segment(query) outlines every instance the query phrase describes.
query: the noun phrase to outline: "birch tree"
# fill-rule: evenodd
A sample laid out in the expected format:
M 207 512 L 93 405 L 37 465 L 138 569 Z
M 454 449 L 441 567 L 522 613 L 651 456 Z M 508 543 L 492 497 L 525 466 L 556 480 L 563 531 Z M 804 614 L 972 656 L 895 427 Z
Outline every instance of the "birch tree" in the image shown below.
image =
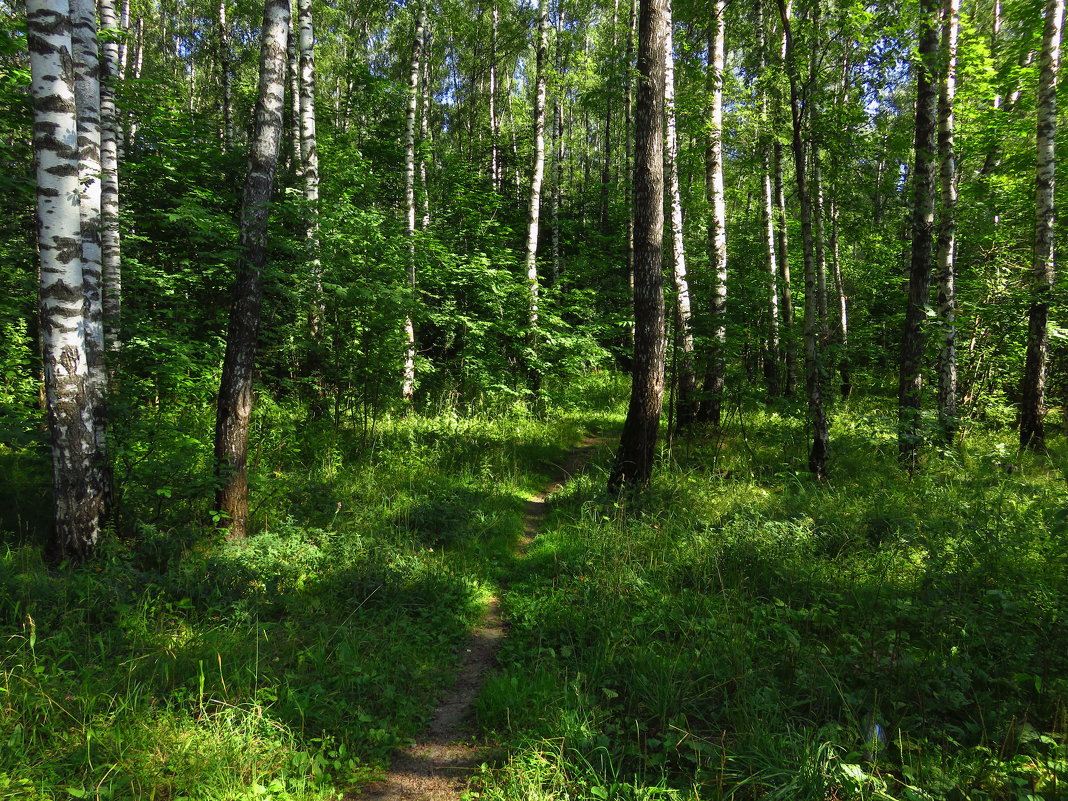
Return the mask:
M 416 252 L 415 248 L 416 206 L 415 181 L 416 173 L 416 122 L 420 93 L 420 71 L 426 21 L 425 0 L 420 0 L 416 13 L 409 78 L 408 102 L 405 133 L 405 194 L 406 212 L 404 233 L 407 241 L 408 282 L 413 304 L 416 285 Z M 405 349 L 402 383 L 402 397 L 407 403 L 414 399 L 416 376 L 415 360 L 416 352 L 416 343 L 413 317 L 410 309 L 404 321 Z
M 792 146 L 801 222 L 805 291 L 803 330 L 806 392 L 812 440 L 808 463 L 810 469 L 820 481 L 826 478 L 829 452 L 829 432 L 823 401 L 821 378 L 823 362 L 819 335 L 818 290 L 814 242 L 812 201 L 807 178 L 802 96 L 797 66 L 790 12 L 786 0 L 778 0 L 784 42 L 783 53 L 790 86 L 790 104 L 792 129 Z
M 218 402 L 215 435 L 215 469 L 219 487 L 216 497 L 216 506 L 231 539 L 243 538 L 247 532 L 248 504 L 248 431 L 253 403 L 253 372 L 259 332 L 264 289 L 262 272 L 266 259 L 268 214 L 283 127 L 283 104 L 290 16 L 289 0 L 267 0 L 265 5 L 259 68 L 259 83 L 246 180 L 242 201 L 240 227 L 240 251 Z
M 539 303 L 539 281 L 537 261 L 541 196 L 544 173 L 545 151 L 545 131 L 546 81 L 548 39 L 548 0 L 538 0 L 538 22 L 536 48 L 536 67 L 533 118 L 534 146 L 533 163 L 530 186 L 525 261 L 526 278 L 529 294 L 529 322 L 530 336 L 534 336 L 538 325 Z
M 34 119 L 37 233 L 40 269 L 40 313 L 45 392 L 51 440 L 55 529 L 52 550 L 57 558 L 85 559 L 93 554 L 98 544 L 106 508 L 106 496 L 98 467 L 94 414 L 85 339 L 85 295 L 81 257 L 81 224 L 78 204 L 70 201 L 80 196 L 78 132 L 69 5 L 65 0 L 28 0 L 26 7 Z
M 920 38 L 917 63 L 917 92 L 914 147 L 912 232 L 907 305 L 902 339 L 899 376 L 899 421 L 898 436 L 899 452 L 903 465 L 911 471 L 916 468 L 917 452 L 921 438 L 920 421 L 922 378 L 921 364 L 924 348 L 923 322 L 926 316 L 934 241 L 937 157 L 936 129 L 938 92 L 934 77 L 938 56 L 939 34 L 936 17 L 938 12 L 937 0 L 921 0 Z
M 665 346 L 662 259 L 664 218 L 663 117 L 667 30 L 669 23 L 667 0 L 643 0 L 640 4 L 634 174 L 635 212 L 634 306 L 635 328 L 632 385 L 628 412 L 608 484 L 609 492 L 639 491 L 650 482 L 663 399 Z
M 675 286 L 676 320 L 679 341 L 682 351 L 681 362 L 678 367 L 678 388 L 677 417 L 679 426 L 685 426 L 693 422 L 696 409 L 696 382 L 691 303 L 686 261 L 683 225 L 683 212 L 679 172 L 675 106 L 673 41 L 670 0 L 667 3 L 668 23 L 665 47 L 665 66 L 664 95 L 666 126 L 666 147 L 665 152 L 671 214 L 673 273 Z
M 958 31 L 959 27 L 959 0 L 945 0 L 942 13 L 942 72 L 939 91 L 938 143 L 939 147 L 941 212 L 937 244 L 937 264 L 939 285 L 938 310 L 941 325 L 942 343 L 938 361 L 939 389 L 939 420 L 944 442 L 953 443 L 957 426 L 957 385 L 955 273 L 957 182 L 954 130 L 954 105 L 956 85 Z
M 709 208 L 708 247 L 710 270 L 712 277 L 711 302 L 711 344 L 704 382 L 700 418 L 717 426 L 721 424 L 722 404 L 726 365 L 724 348 L 726 344 L 727 264 L 726 219 L 724 193 L 722 131 L 723 133 L 723 89 L 725 46 L 725 0 L 713 0 L 708 45 L 708 74 L 710 94 L 708 143 L 706 151 L 706 196 Z
M 319 163 L 316 134 L 314 32 L 311 4 L 311 0 L 297 0 L 298 10 L 298 35 L 300 86 L 299 98 L 301 143 L 301 165 L 303 173 L 303 188 L 306 207 L 305 234 L 306 249 L 311 271 L 311 289 L 312 295 L 309 314 L 309 329 L 314 340 L 320 337 L 320 322 L 324 314 L 322 294 L 322 271 L 320 255 L 319 226 Z
M 100 120 L 101 128 L 100 151 L 101 187 L 101 243 L 104 338 L 110 385 L 113 389 L 121 351 L 121 299 L 122 283 L 121 260 L 121 240 L 119 224 L 120 197 L 119 192 L 119 147 L 122 132 L 115 97 L 116 87 L 121 78 L 124 61 L 125 41 L 121 50 L 115 36 L 118 26 L 113 0 L 99 0 L 100 28 L 108 33 L 103 42 L 100 87 Z M 129 8 L 128 1 L 122 9 L 128 28 Z
M 1021 447 L 1039 450 L 1045 446 L 1044 416 L 1045 410 L 1045 389 L 1049 344 L 1048 323 L 1049 307 L 1055 275 L 1054 229 L 1055 217 L 1055 139 L 1057 123 L 1056 93 L 1064 12 L 1064 0 L 1050 0 L 1046 3 L 1038 98 L 1038 120 L 1036 138 L 1036 217 L 1032 266 L 1032 300 L 1030 308 L 1025 370 L 1022 389 L 1020 436 Z

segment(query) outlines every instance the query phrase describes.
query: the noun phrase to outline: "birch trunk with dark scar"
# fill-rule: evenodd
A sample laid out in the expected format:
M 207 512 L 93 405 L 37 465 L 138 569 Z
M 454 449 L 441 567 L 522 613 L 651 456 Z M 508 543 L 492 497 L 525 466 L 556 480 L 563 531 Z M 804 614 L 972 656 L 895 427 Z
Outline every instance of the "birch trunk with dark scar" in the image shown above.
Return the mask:
M 300 107 L 301 159 L 303 170 L 304 197 L 306 205 L 305 235 L 307 256 L 311 272 L 311 290 L 312 296 L 309 311 L 309 330 L 313 339 L 317 341 L 321 337 L 320 325 L 325 312 L 323 305 L 322 270 L 320 255 L 319 222 L 319 166 L 317 146 L 315 100 L 314 33 L 311 4 L 311 0 L 298 0 L 300 91 L 299 99 Z
M 785 0 L 778 0 L 784 39 L 784 61 L 790 82 L 790 102 L 792 129 L 792 148 L 800 209 L 805 289 L 803 332 L 806 393 L 813 441 L 807 466 L 820 481 L 827 477 L 827 461 L 829 454 L 829 435 L 820 379 L 823 365 L 822 350 L 818 334 L 817 283 L 814 247 L 812 203 L 807 179 L 803 124 L 803 112 L 789 11 Z
M 635 208 L 635 282 L 634 299 L 635 329 L 631 392 L 628 411 L 608 485 L 609 492 L 637 491 L 647 486 L 651 477 L 663 397 L 665 344 L 662 263 L 664 219 L 663 116 L 667 29 L 669 22 L 666 0 L 642 0 L 640 14 L 634 172 Z
M 921 436 L 920 419 L 924 341 L 923 324 L 926 315 L 934 245 L 937 156 L 936 128 L 937 112 L 937 86 L 934 79 L 938 56 L 937 0 L 921 0 L 921 19 L 919 48 L 915 132 L 915 154 L 911 252 L 908 297 L 902 340 L 899 379 L 899 423 L 898 434 L 899 454 L 903 465 L 910 471 L 915 469 Z
M 416 222 L 415 171 L 415 152 L 416 120 L 420 91 L 419 87 L 420 69 L 426 19 L 425 0 L 420 0 L 416 13 L 409 78 L 408 101 L 405 134 L 405 194 L 406 212 L 404 233 L 407 241 L 408 273 L 408 283 L 414 305 L 416 284 L 416 255 L 414 238 Z M 416 377 L 415 366 L 416 345 L 414 323 L 410 309 L 404 322 L 405 350 L 402 383 L 402 397 L 405 402 L 411 402 L 414 397 Z
M 710 93 L 709 130 L 705 161 L 706 173 L 706 196 L 709 209 L 708 250 L 710 269 L 712 276 L 711 307 L 711 339 L 699 415 L 699 419 L 717 426 L 721 423 L 725 368 L 727 281 L 727 255 L 722 143 L 725 28 L 724 20 L 725 0 L 713 0 L 708 45 L 708 76 Z
M 226 518 L 222 523 L 231 539 L 243 538 L 247 532 L 248 504 L 248 429 L 253 403 L 253 378 L 263 296 L 262 270 L 266 260 L 268 214 L 283 127 L 283 109 L 290 11 L 288 0 L 267 0 L 264 12 L 257 99 L 246 181 L 242 200 L 240 230 L 240 251 L 217 409 L 215 436 L 215 470 L 219 487 L 216 497 L 216 508 Z
M 1050 299 L 1054 283 L 1055 141 L 1057 117 L 1056 92 L 1064 11 L 1064 0 L 1049 0 L 1046 4 L 1038 99 L 1036 178 L 1036 218 L 1033 255 L 1032 301 L 1030 308 L 1025 370 L 1021 394 L 1020 444 L 1022 448 L 1040 449 L 1045 447 L 1044 415 L 1045 411 L 1045 389 L 1049 344 L 1048 321 Z
M 684 244 L 683 215 L 678 163 L 678 150 L 675 107 L 672 21 L 671 0 L 667 0 L 668 23 L 665 46 L 665 63 L 664 96 L 666 127 L 666 146 L 665 151 L 671 213 L 672 246 L 678 340 L 681 345 L 682 353 L 677 369 L 678 379 L 677 422 L 683 427 L 693 422 L 696 410 L 696 382 L 691 304 Z
M 218 0 L 217 19 L 219 50 L 219 65 L 222 88 L 222 106 L 224 126 L 223 131 L 224 146 L 228 150 L 233 146 L 234 138 L 233 115 L 232 83 L 230 57 L 230 46 L 228 24 L 226 10 L 226 0 Z
M 548 0 L 538 0 L 538 28 L 536 50 L 535 100 L 533 114 L 534 148 L 532 174 L 530 188 L 525 262 L 526 278 L 529 295 L 529 311 L 528 320 L 530 337 L 534 339 L 538 323 L 539 307 L 539 282 L 537 263 L 541 195 L 544 172 L 545 146 L 546 63 L 548 42 Z
M 762 197 L 762 223 L 767 276 L 767 294 L 768 328 L 764 359 L 764 375 L 769 396 L 776 396 L 780 393 L 779 336 L 779 309 L 775 239 L 774 202 L 770 169 L 770 158 L 771 142 L 769 136 L 763 136 L 760 141 Z M 759 71 L 763 75 L 767 62 L 766 52 L 767 48 L 766 23 L 763 4 L 758 2 L 757 7 L 759 48 Z M 768 100 L 767 91 L 762 84 L 759 89 L 760 97 L 760 120 L 763 129 L 769 128 Z
M 107 391 L 102 292 L 102 261 L 101 240 L 102 218 L 100 98 L 100 71 L 97 31 L 97 10 L 94 0 L 71 0 L 72 46 L 74 56 L 81 194 L 79 200 L 82 275 L 85 299 L 84 318 L 84 333 L 90 401 L 92 408 L 96 446 L 96 468 L 99 472 L 98 481 L 105 495 L 105 506 L 110 503 L 112 492 L 108 460 L 106 399 Z
M 288 167 L 295 175 L 299 176 L 303 174 L 300 121 L 300 74 L 298 39 L 299 33 L 291 27 L 287 35 L 286 49 L 288 68 L 290 126 L 290 145 L 291 153 Z M 291 20 L 296 18 L 297 14 L 296 4 L 299 0 L 291 0 Z
M 954 105 L 956 84 L 957 46 L 959 23 L 959 0 L 946 0 L 943 7 L 942 52 L 943 67 L 939 95 L 939 130 L 941 215 L 937 245 L 937 261 L 939 285 L 938 312 L 941 325 L 942 343 L 938 360 L 939 390 L 939 416 L 941 435 L 946 444 L 954 442 L 957 426 L 957 376 L 955 282 L 955 210 L 958 197 L 956 181 L 956 160 L 954 134 Z
M 120 48 L 114 36 L 106 36 L 102 49 L 103 57 L 101 65 L 100 98 L 101 145 L 100 150 L 101 172 L 101 241 L 104 338 L 109 385 L 113 393 L 121 351 L 121 242 L 119 224 L 119 144 L 121 132 L 115 98 L 116 87 L 121 79 L 122 61 Z M 110 33 L 118 30 L 113 0 L 99 0 L 100 28 Z M 126 2 L 123 13 L 128 22 L 129 6 Z
M 72 204 L 70 199 L 79 196 L 79 154 L 70 12 L 67 0 L 27 0 L 27 40 L 30 54 L 31 88 L 34 111 L 34 146 L 36 165 L 36 203 L 40 277 L 40 313 L 46 401 L 51 439 L 55 528 L 52 548 L 55 558 L 85 559 L 93 554 L 97 546 L 106 508 L 106 494 L 100 483 L 91 388 L 85 345 L 85 297 L 81 259 L 81 225 L 78 204 Z

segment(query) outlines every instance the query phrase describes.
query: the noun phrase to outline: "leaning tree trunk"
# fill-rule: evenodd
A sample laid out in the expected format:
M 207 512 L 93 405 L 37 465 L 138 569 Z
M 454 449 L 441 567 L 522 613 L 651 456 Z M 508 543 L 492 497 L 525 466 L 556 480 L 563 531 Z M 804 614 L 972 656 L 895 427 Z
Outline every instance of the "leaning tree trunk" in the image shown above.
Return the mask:
M 116 88 L 122 72 L 122 54 L 125 50 L 125 38 L 122 52 L 113 34 L 118 28 L 113 0 L 99 0 L 99 7 L 101 28 L 109 33 L 104 42 L 100 87 L 101 155 L 101 226 L 103 307 L 105 348 L 107 353 L 108 383 L 113 393 L 121 350 L 121 242 L 119 224 L 119 147 L 121 136 L 121 127 L 116 104 Z M 128 26 L 129 7 L 127 1 L 122 9 Z
M 40 313 L 46 401 L 51 436 L 55 530 L 52 551 L 56 558 L 84 559 L 92 555 L 97 546 L 105 512 L 106 496 L 98 469 L 92 398 L 85 346 L 85 297 L 80 254 L 81 230 L 78 205 L 69 200 L 80 195 L 78 136 L 69 7 L 66 0 L 28 0 L 26 7 L 34 118 L 34 148 L 36 160 L 36 203 L 40 277 Z
M 1054 194 L 1057 74 L 1059 70 L 1064 0 L 1048 0 L 1046 5 L 1038 105 L 1036 177 L 1036 221 L 1033 255 L 1033 285 L 1025 369 L 1022 389 L 1020 437 L 1021 447 L 1039 449 L 1045 446 L 1044 420 L 1045 388 L 1049 344 L 1048 329 L 1049 304 L 1054 282 Z
M 422 51 L 426 21 L 425 0 L 421 0 L 417 9 L 412 45 L 412 54 L 409 78 L 409 90 L 405 137 L 405 194 L 406 212 L 404 233 L 407 241 L 408 273 L 408 287 L 411 294 L 410 302 L 414 307 L 416 287 L 416 251 L 415 247 L 416 209 L 415 179 L 416 171 L 416 121 L 420 92 L 420 78 Z M 410 403 L 414 397 L 416 381 L 416 370 L 415 366 L 416 344 L 413 316 L 409 309 L 404 321 L 405 349 L 402 383 L 402 399 Z
M 217 409 L 215 436 L 215 470 L 219 487 L 216 497 L 216 508 L 225 518 L 223 523 L 231 539 L 243 538 L 247 532 L 248 504 L 248 431 L 253 402 L 253 374 L 261 317 L 263 290 L 262 270 L 266 260 L 268 213 L 283 126 L 283 105 L 290 12 L 288 0 L 267 0 L 264 12 L 257 101 L 240 222 L 240 251 Z
M 938 56 L 939 32 L 936 24 L 937 0 L 921 0 L 921 24 L 919 48 L 916 118 L 915 125 L 915 155 L 911 254 L 908 297 L 902 340 L 899 379 L 899 423 L 898 434 L 899 454 L 903 465 L 911 471 L 915 469 L 921 436 L 920 419 L 922 380 L 921 364 L 924 350 L 923 322 L 926 316 L 934 243 L 937 155 L 936 129 L 937 111 L 937 88 L 934 77 Z
M 957 427 L 957 381 L 955 281 L 955 209 L 958 197 L 956 181 L 956 161 L 954 135 L 954 103 L 956 83 L 957 47 L 959 20 L 959 0 L 945 0 L 943 12 L 942 48 L 943 70 L 940 84 L 939 99 L 938 142 L 940 154 L 940 175 L 941 215 L 937 245 L 937 260 L 939 284 L 938 309 L 942 332 L 942 344 L 938 361 L 939 387 L 939 420 L 943 441 L 950 444 L 954 441 Z
M 708 59 L 708 77 L 711 91 L 709 138 L 706 153 L 706 195 L 709 208 L 708 251 L 712 281 L 711 304 L 711 341 L 703 387 L 703 398 L 699 413 L 700 419 L 717 426 L 721 423 L 725 368 L 727 278 L 726 215 L 725 211 L 722 140 L 723 116 L 723 87 L 725 44 L 725 26 L 724 22 L 725 0 L 713 0 Z
M 784 59 L 789 76 L 791 100 L 792 144 L 801 220 L 805 289 L 805 300 L 803 329 L 807 401 L 813 440 L 809 456 L 809 468 L 820 481 L 826 479 L 829 451 L 829 437 L 827 420 L 822 398 L 821 377 L 823 370 L 822 349 L 818 334 L 817 280 L 814 247 L 812 203 L 806 175 L 806 162 L 803 129 L 803 113 L 789 12 L 785 0 L 778 0 L 784 38 Z
M 531 376 L 537 376 L 536 354 L 540 288 L 537 261 L 541 198 L 545 158 L 545 130 L 546 80 L 548 37 L 548 0 L 538 0 L 538 27 L 536 52 L 535 102 L 533 112 L 534 151 L 529 195 L 528 218 L 525 258 L 526 281 L 529 294 L 528 303 L 528 334 L 534 363 L 528 366 Z
M 648 485 L 651 476 L 663 396 L 665 347 L 662 260 L 664 209 L 663 132 L 662 126 L 664 81 L 668 16 L 666 0 L 642 0 L 640 13 L 634 173 L 635 217 L 635 284 L 634 295 L 635 329 L 632 386 L 628 412 L 608 484 L 609 492 L 637 491 Z
M 665 46 L 665 71 L 664 90 L 666 117 L 666 163 L 670 197 L 673 265 L 678 338 L 682 348 L 682 355 L 677 370 L 678 376 L 677 422 L 679 426 L 684 427 L 692 423 L 696 416 L 697 405 L 691 303 L 684 244 L 683 213 L 678 162 L 678 153 L 674 90 L 674 66 L 670 0 L 666 0 L 668 17 L 667 38 Z

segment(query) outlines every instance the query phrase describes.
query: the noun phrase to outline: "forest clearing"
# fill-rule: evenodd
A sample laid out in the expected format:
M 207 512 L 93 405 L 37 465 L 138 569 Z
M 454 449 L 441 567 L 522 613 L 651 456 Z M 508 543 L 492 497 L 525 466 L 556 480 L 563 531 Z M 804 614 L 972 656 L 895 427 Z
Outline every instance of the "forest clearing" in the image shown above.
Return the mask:
M 1068 335 L 1064 283 L 1056 268 L 1064 182 L 1056 179 L 1063 0 L 517 0 L 0 0 L 0 800 L 541 801 L 1043 801 L 1068 798 Z

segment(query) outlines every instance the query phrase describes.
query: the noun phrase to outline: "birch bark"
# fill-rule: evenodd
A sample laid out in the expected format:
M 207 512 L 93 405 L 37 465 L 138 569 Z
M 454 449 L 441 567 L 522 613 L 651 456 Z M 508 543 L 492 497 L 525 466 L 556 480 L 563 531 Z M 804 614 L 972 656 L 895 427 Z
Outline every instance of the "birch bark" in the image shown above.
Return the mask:
M 548 0 L 538 0 L 538 28 L 536 50 L 536 72 L 533 116 L 534 146 L 533 165 L 529 196 L 529 206 L 525 262 L 526 278 L 529 294 L 529 315 L 528 320 L 531 338 L 535 335 L 538 323 L 540 289 L 537 262 L 541 196 L 544 173 L 545 147 L 546 64 L 548 43 Z
M 959 0 L 945 0 L 943 8 L 942 51 L 943 69 L 940 83 L 939 100 L 938 142 L 940 154 L 940 175 L 941 215 L 937 244 L 937 263 L 939 284 L 938 311 L 941 324 L 942 343 L 938 361 L 939 389 L 939 418 L 942 437 L 945 443 L 952 443 L 955 438 L 957 426 L 957 374 L 955 272 L 957 186 L 954 120 L 959 20 Z
M 101 226 L 103 311 L 104 337 L 109 383 L 113 391 L 121 352 L 121 296 L 122 282 L 121 259 L 121 238 L 119 224 L 120 197 L 119 176 L 119 149 L 121 134 L 115 91 L 122 74 L 125 48 L 125 39 L 121 51 L 114 36 L 107 36 L 104 43 L 100 87 L 101 159 Z M 118 30 L 114 4 L 114 0 L 99 0 L 100 28 L 111 33 Z M 123 14 L 128 28 L 129 8 L 128 1 L 123 8 Z
M 52 549 L 55 558 L 85 559 L 93 554 L 98 544 L 107 499 L 98 480 L 96 443 L 84 333 L 85 296 L 81 260 L 81 228 L 78 206 L 70 200 L 79 197 L 79 157 L 70 16 L 67 0 L 28 0 L 26 6 L 34 121 L 34 148 L 36 160 L 36 204 L 40 275 L 40 310 L 45 392 L 51 439 L 55 528 Z
M 416 285 L 416 252 L 415 248 L 416 204 L 415 186 L 416 166 L 415 157 L 416 121 L 420 92 L 420 72 L 426 15 L 425 0 L 420 0 L 416 13 L 409 78 L 409 91 L 405 135 L 405 201 L 406 205 L 405 232 L 408 260 L 408 282 L 413 305 Z M 402 382 L 402 399 L 410 403 L 414 398 L 416 379 L 416 343 L 413 317 L 410 308 L 404 321 L 405 349 Z

